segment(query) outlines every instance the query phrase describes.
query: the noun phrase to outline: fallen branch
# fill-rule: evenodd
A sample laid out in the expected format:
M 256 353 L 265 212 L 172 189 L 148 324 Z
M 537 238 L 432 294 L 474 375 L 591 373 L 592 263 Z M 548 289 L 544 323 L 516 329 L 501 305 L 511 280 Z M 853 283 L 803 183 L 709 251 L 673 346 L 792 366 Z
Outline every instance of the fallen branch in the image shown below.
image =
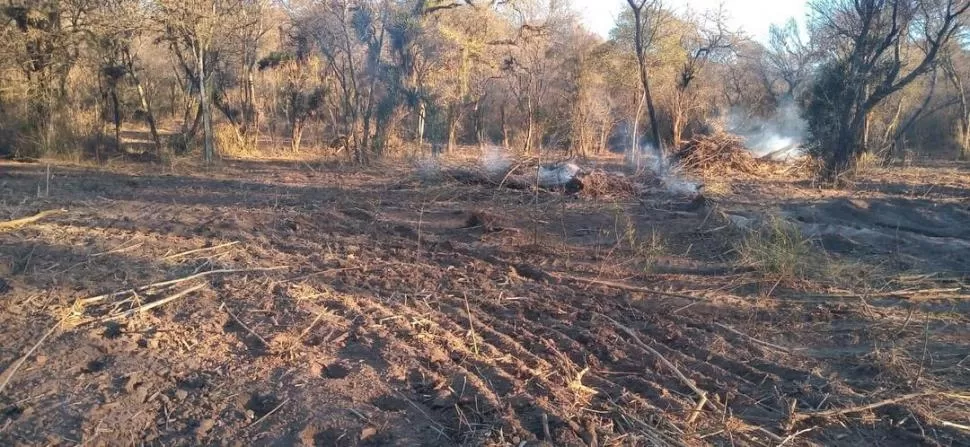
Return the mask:
M 199 290 L 205 287 L 207 284 L 200 284 L 165 298 L 151 302 L 133 309 L 127 311 L 117 315 L 112 315 L 101 319 L 102 322 L 113 321 L 130 317 L 137 314 L 145 312 L 181 298 L 191 293 Z
M 232 242 L 210 247 L 206 247 L 187 251 L 175 254 L 161 258 L 164 260 L 170 260 L 175 259 L 197 253 L 208 251 L 215 250 L 235 245 L 239 243 L 239 241 L 232 241 Z
M 679 380 L 696 394 L 698 398 L 697 405 L 687 420 L 688 425 L 693 423 L 705 405 L 709 405 L 717 411 L 717 407 L 708 401 L 708 393 L 697 386 L 695 382 L 687 377 L 671 362 L 658 351 L 642 341 L 632 329 L 605 315 L 597 312 L 597 315 L 613 323 L 617 328 L 626 333 L 642 348 L 646 350 L 655 356 L 669 369 L 670 369 Z
M 66 212 L 66 210 L 60 209 L 58 210 L 50 210 L 42 211 L 32 216 L 25 217 L 4 222 L 0 222 L 0 232 L 15 229 L 35 222 L 47 217 Z
M 222 269 L 203 272 L 177 279 L 154 283 L 134 288 L 78 300 L 76 304 L 82 306 L 100 302 L 106 299 L 130 293 L 135 293 L 157 288 L 168 287 L 184 282 L 217 274 L 246 273 L 250 272 L 282 270 L 288 268 L 288 266 L 277 266 L 277 267 L 243 269 Z

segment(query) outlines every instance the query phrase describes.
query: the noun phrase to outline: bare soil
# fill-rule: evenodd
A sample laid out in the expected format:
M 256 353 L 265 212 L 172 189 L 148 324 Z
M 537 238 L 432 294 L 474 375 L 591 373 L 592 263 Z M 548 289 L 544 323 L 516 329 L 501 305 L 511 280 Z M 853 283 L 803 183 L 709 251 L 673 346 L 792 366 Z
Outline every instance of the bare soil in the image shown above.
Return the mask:
M 335 162 L 229 161 L 212 170 L 126 166 L 115 171 L 63 165 L 34 164 L 0 163 L 0 221 L 58 208 L 66 211 L 0 234 L 0 369 L 0 444 L 5 445 L 709 445 L 970 445 L 970 288 L 970 170 L 963 164 L 873 172 L 850 190 L 822 190 L 803 178 L 735 179 L 718 199 L 702 203 L 656 190 L 638 199 L 572 196 L 421 179 L 402 167 L 347 168 Z M 798 223 L 830 267 L 824 275 L 785 278 L 740 262 L 735 247 L 743 236 L 726 215 L 760 217 L 771 213 Z M 203 274 L 172 285 L 140 286 Z

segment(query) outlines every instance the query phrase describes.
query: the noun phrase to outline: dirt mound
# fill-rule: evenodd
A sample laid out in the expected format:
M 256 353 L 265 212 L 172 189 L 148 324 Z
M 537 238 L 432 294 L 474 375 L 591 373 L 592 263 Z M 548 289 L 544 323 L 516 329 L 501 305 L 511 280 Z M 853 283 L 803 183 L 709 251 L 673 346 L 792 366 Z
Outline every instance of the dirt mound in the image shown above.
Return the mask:
M 679 164 L 685 171 L 706 176 L 734 174 L 735 173 L 756 174 L 764 162 L 753 157 L 743 143 L 743 139 L 737 136 L 722 132 L 709 135 L 699 136 L 685 143 L 673 157 L 675 162 Z

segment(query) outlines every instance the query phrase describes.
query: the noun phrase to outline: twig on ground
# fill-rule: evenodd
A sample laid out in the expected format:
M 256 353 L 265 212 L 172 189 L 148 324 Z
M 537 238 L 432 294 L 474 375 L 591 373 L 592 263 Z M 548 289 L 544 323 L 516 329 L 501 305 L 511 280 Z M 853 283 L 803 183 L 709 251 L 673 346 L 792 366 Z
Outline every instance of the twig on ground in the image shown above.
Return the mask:
M 955 423 L 947 421 L 941 419 L 937 419 L 937 420 L 941 426 L 949 428 L 953 428 L 958 429 L 964 431 L 970 432 L 970 426 Z
M 144 242 L 140 242 L 129 246 L 123 246 L 118 248 L 103 252 L 93 254 L 88 257 L 90 258 L 94 258 L 123 252 L 137 248 L 145 244 Z
M 2 374 L 6 376 L 0 386 L 0 395 L 4 391 L 17 371 L 21 368 L 28 358 L 32 356 L 43 343 L 72 315 L 70 314 L 63 318 L 54 325 L 29 349 L 27 353 Z
M 305 330 L 301 332 L 301 333 L 293 343 L 291 349 L 297 345 L 315 326 L 323 316 L 327 313 L 328 309 L 325 308 L 323 311 L 319 312 L 315 319 L 311 323 Z
M 226 311 L 233 319 L 233 320 L 249 333 L 259 340 L 265 347 L 269 348 L 270 346 L 268 342 L 262 337 L 247 325 L 244 323 L 230 310 L 228 305 L 223 302 L 220 307 Z
M 154 283 L 138 287 L 78 300 L 76 303 L 83 306 L 99 302 L 112 297 L 123 295 L 129 293 L 140 292 L 152 289 L 168 287 L 184 282 L 217 274 L 243 273 L 265 271 L 274 271 L 290 268 L 287 266 L 278 266 L 276 267 L 241 269 L 224 269 L 212 270 L 191 275 L 182 278 Z
M 929 330 L 929 316 L 928 312 L 925 318 L 924 331 L 924 341 L 922 349 L 922 353 L 921 358 L 916 376 L 913 382 L 913 388 L 917 387 L 924 371 L 925 362 L 928 348 Z
M 7 221 L 0 222 L 0 232 L 11 230 L 30 224 L 47 217 L 65 212 L 67 210 L 59 209 L 57 210 L 50 210 L 42 211 L 34 215 L 30 216 Z
M 827 297 L 852 298 L 863 296 L 869 298 L 878 298 L 898 296 L 903 297 L 909 297 L 921 295 L 948 293 L 960 292 L 963 288 L 959 287 L 955 287 L 953 288 L 941 288 L 919 289 L 909 289 L 883 292 L 867 293 L 861 295 L 856 293 L 842 293 L 821 295 Z
M 288 398 L 282 402 L 270 411 L 246 427 L 247 429 L 252 427 L 258 424 L 277 412 L 286 404 L 291 400 Z
M 792 416 L 793 422 L 798 422 L 813 418 L 824 418 L 840 416 L 862 412 L 915 399 L 924 397 L 939 396 L 959 397 L 962 395 L 936 392 L 924 392 L 922 393 L 913 393 L 864 405 L 857 406 L 839 409 L 798 413 Z
M 208 251 L 215 250 L 235 245 L 239 243 L 239 241 L 232 241 L 232 242 L 221 244 L 216 246 L 199 248 L 199 249 L 190 250 L 183 252 L 164 257 L 163 260 L 170 260 L 175 259 L 197 253 Z
M 336 273 L 345 271 L 360 270 L 365 268 L 362 266 L 355 266 L 357 267 L 336 268 L 324 270 L 319 271 L 280 281 L 279 283 L 285 284 L 286 283 L 291 283 L 304 280 L 314 276 L 322 275 L 332 273 Z
M 754 342 L 763 346 L 771 348 L 782 352 L 787 354 L 791 354 L 792 350 L 784 347 L 760 340 L 749 335 L 741 332 L 729 326 L 719 323 L 714 323 L 718 326 L 735 334 L 748 339 Z
M 629 291 L 654 294 L 659 295 L 696 301 L 706 301 L 702 297 L 671 292 L 667 292 L 651 288 L 631 285 L 619 282 L 590 278 L 586 278 L 558 272 L 546 272 L 553 277 L 562 280 L 567 280 L 605 286 L 619 289 Z
M 687 421 L 688 424 L 693 423 L 705 405 L 709 404 L 716 410 L 716 406 L 708 401 L 708 393 L 697 386 L 695 382 L 687 377 L 671 362 L 658 351 L 645 343 L 637 336 L 635 331 L 606 315 L 597 312 L 595 314 L 613 323 L 617 328 L 626 333 L 642 348 L 646 350 L 655 356 L 669 369 L 670 369 L 679 380 L 696 394 L 698 398 L 698 404 L 692 412 Z
M 110 315 L 98 320 L 104 322 L 117 320 L 127 318 L 137 314 L 142 313 L 176 300 L 205 287 L 208 284 L 199 284 L 165 298 L 151 302 L 133 309 L 127 311 L 117 315 Z
M 814 430 L 819 427 L 809 427 L 811 428 L 804 429 L 790 435 L 783 439 L 776 447 L 783 447 L 788 443 L 793 441 L 799 436 Z
M 476 355 L 480 355 L 480 354 L 477 342 L 477 335 L 476 335 L 473 323 L 472 316 L 467 296 L 467 293 L 464 294 L 464 300 L 468 319 L 470 336 L 472 337 L 473 348 Z
M 442 425 L 429 415 L 419 406 L 405 395 L 398 391 L 397 394 L 414 408 L 431 423 L 438 433 L 445 437 L 446 439 L 451 440 L 451 439 L 444 431 L 445 427 Z

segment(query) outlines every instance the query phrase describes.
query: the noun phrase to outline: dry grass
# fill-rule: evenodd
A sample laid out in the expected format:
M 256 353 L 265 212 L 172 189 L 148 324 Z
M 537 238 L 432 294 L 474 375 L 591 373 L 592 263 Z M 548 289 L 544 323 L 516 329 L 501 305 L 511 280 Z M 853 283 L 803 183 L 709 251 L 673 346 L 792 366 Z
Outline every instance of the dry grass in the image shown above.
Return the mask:
M 719 199 L 730 196 L 733 192 L 733 182 L 730 180 L 723 177 L 718 177 L 716 178 L 709 179 L 704 182 L 704 189 L 703 191 L 705 196 L 710 198 Z
M 251 158 L 259 156 L 260 152 L 257 146 L 244 138 L 242 138 L 232 125 L 225 123 L 214 124 L 214 142 L 219 152 L 222 156 L 227 156 L 237 158 Z
M 752 230 L 741 238 L 735 245 L 735 250 L 739 255 L 741 263 L 755 268 L 767 274 L 776 275 L 783 279 L 804 279 L 818 272 L 825 264 L 825 257 L 816 249 L 811 240 L 803 235 L 794 225 L 780 218 L 770 218 L 759 227 Z

